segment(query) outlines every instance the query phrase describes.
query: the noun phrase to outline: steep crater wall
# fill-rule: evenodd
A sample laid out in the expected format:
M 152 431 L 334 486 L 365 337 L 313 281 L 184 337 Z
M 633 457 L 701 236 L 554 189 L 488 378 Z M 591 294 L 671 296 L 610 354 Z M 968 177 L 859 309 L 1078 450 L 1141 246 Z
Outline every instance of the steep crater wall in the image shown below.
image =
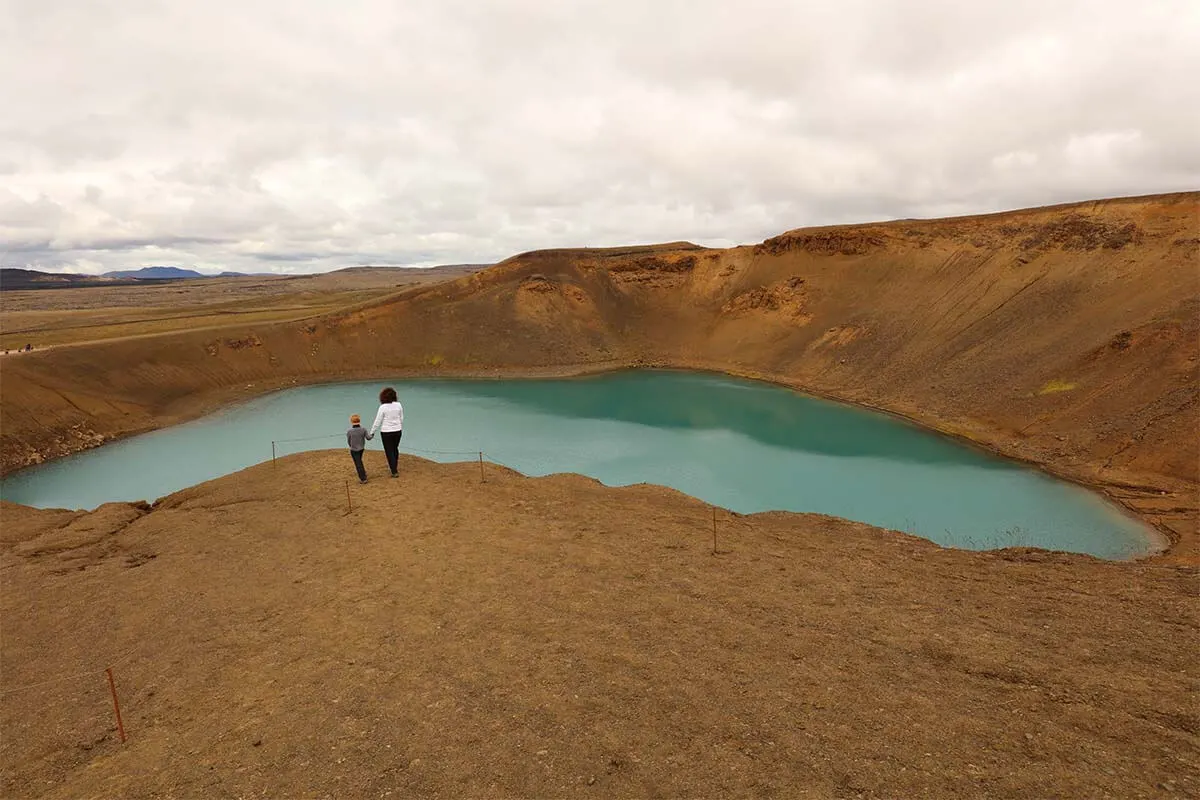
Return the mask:
M 709 369 L 772 380 L 828 396 L 888 410 L 1104 489 L 1136 509 L 1180 542 L 1195 536 L 1200 414 L 1200 291 L 1196 239 L 1200 194 L 1106 201 L 969 218 L 798 230 L 753 246 L 714 251 L 685 243 L 609 250 L 554 250 L 523 254 L 464 279 L 413 290 L 319 319 L 64 348 L 5 362 L 0 391 L 0 453 L 5 471 L 201 413 L 222 402 L 298 383 L 407 375 L 555 375 L 644 364 Z

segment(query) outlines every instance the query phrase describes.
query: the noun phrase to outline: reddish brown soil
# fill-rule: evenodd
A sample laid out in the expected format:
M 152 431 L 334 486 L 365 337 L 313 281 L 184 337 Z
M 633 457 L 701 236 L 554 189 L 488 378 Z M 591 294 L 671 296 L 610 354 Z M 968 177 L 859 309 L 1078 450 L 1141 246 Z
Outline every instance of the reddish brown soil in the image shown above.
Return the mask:
M 0 793 L 7 797 L 660 797 L 749 796 L 867 798 L 1194 797 L 1200 795 L 1200 717 L 1195 706 L 1200 615 L 1195 568 L 1020 551 L 984 554 L 940 549 L 925 541 L 837 519 L 784 513 L 718 518 L 719 554 L 713 555 L 710 508 L 695 500 L 659 487 L 606 488 L 576 475 L 531 480 L 489 464 L 483 485 L 476 464 L 435 465 L 407 457 L 401 478 L 349 486 L 354 512 L 345 514 L 350 459 L 341 451 L 289 457 L 177 493 L 150 509 L 116 503 L 89 514 L 0 505 L 3 639 L 0 705 Z M 102 668 L 114 663 L 129 742 L 118 742 Z M 367 468 L 382 476 L 382 454 L 371 452 Z
M 0 465 L 5 471 L 202 413 L 232 399 L 298 383 L 407 375 L 502 375 L 566 374 L 645 364 L 709 369 L 771 380 L 827 396 L 889 410 L 1095 487 L 1125 503 L 1172 538 L 1174 560 L 1200 564 L 1200 261 L 1200 193 L 1102 201 L 968 218 L 797 230 L 750 247 L 713 251 L 682 244 L 608 250 L 565 250 L 528 253 L 461 280 L 413 289 L 310 320 L 240 326 L 65 348 L 4 360 L 0 396 Z

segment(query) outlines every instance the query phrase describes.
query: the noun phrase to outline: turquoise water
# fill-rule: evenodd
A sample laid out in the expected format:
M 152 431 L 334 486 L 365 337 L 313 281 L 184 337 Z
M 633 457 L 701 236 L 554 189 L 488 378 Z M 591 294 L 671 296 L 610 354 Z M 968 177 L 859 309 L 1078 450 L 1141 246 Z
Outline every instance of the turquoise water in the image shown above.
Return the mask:
M 684 372 L 636 371 L 580 379 L 503 381 L 422 380 L 394 382 L 405 408 L 404 448 L 440 462 L 476 458 L 476 453 L 530 475 L 577 471 L 614 486 L 645 482 L 668 485 L 712 503 L 742 513 L 776 509 L 824 513 L 909 532 L 948 546 L 981 549 L 1009 546 L 1034 546 L 1117 558 L 1145 553 L 1153 547 L 1146 528 L 1089 492 L 883 415 L 808 397 L 768 384 Z M 272 439 L 281 455 L 308 449 L 343 447 L 347 415 L 357 412 L 370 424 L 380 383 L 313 386 L 279 392 L 191 423 L 125 440 L 17 473 L 0 483 L 3 498 L 40 507 L 90 508 L 107 501 L 149 500 L 271 458 Z M 320 437 L 300 442 L 284 442 L 297 437 Z M 380 449 L 378 436 L 369 448 Z

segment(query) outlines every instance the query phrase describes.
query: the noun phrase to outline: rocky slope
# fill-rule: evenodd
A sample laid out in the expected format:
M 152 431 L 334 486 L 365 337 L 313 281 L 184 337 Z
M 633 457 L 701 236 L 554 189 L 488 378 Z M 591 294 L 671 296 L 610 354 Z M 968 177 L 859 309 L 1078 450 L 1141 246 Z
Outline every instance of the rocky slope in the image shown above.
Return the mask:
M 1200 415 L 1200 192 L 1102 201 L 965 218 L 793 230 L 754 246 L 712 251 L 684 243 L 603 250 L 551 250 L 523 254 L 467 278 L 404 292 L 317 320 L 66 348 L 5 363 L 0 402 L 4 425 L 0 445 L 5 470 L 193 415 L 235 397 L 296 383 L 406 374 L 547 374 L 652 364 L 711 369 L 773 380 L 827 396 L 883 408 L 1104 489 L 1136 509 L 1177 540 L 1176 556 L 1195 557 Z

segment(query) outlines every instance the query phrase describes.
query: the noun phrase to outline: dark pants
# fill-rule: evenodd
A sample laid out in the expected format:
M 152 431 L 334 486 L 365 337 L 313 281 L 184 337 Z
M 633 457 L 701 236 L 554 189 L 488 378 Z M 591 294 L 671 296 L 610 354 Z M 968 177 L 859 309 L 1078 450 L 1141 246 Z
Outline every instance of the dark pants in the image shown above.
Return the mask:
M 399 444 L 402 437 L 402 430 L 393 432 L 380 432 L 383 447 L 390 471 L 394 476 L 398 471 Z
M 364 451 L 358 450 L 351 450 L 350 453 L 354 463 L 360 481 L 364 481 L 368 478 L 363 464 Z

